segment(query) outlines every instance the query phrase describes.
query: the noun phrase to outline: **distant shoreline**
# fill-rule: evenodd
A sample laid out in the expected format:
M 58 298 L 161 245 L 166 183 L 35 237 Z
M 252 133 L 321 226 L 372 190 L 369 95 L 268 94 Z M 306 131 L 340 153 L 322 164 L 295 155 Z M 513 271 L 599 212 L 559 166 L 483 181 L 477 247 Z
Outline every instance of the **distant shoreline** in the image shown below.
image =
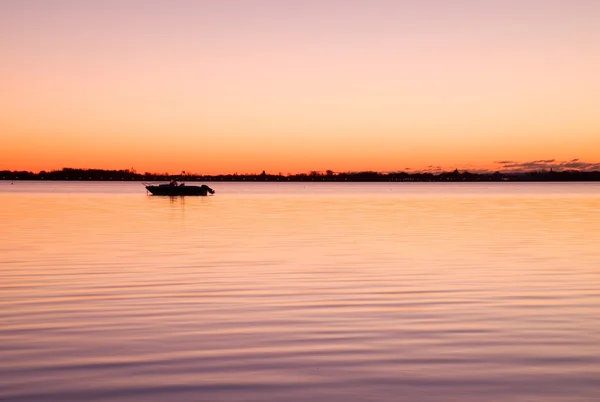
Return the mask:
M 458 171 L 433 173 L 425 172 L 416 173 L 398 172 L 384 173 L 371 171 L 338 173 L 330 171 L 305 173 L 289 175 L 269 174 L 264 171 L 260 174 L 237 174 L 215 175 L 181 174 L 176 175 L 149 173 L 142 174 L 129 170 L 75 169 L 66 168 L 55 171 L 43 171 L 36 173 L 24 171 L 0 171 L 0 180 L 10 181 L 25 180 L 70 181 L 161 181 L 176 180 L 193 182 L 198 181 L 262 182 L 507 182 L 582 181 L 600 181 L 600 171 L 561 170 L 563 171 L 543 170 L 516 172 L 472 173 L 466 171 Z

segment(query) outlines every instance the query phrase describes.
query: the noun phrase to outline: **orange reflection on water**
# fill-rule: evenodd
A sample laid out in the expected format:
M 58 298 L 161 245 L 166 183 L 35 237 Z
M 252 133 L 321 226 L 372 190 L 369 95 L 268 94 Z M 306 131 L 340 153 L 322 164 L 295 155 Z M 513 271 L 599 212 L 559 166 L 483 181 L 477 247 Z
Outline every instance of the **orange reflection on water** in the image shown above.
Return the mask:
M 121 400 L 191 398 L 199 395 L 215 400 L 261 400 L 265 397 L 301 399 L 329 397 L 360 401 L 375 392 L 383 399 L 417 400 L 426 392 L 434 400 L 446 398 L 477 401 L 491 394 L 501 399 L 590 400 L 597 392 L 600 332 L 600 252 L 597 246 L 600 223 L 600 187 L 593 183 L 512 184 L 265 184 L 215 183 L 216 196 L 179 199 L 146 196 L 140 184 L 17 184 L 18 189 L 0 187 L 0 320 L 3 393 L 9 397 L 40 399 L 111 395 Z

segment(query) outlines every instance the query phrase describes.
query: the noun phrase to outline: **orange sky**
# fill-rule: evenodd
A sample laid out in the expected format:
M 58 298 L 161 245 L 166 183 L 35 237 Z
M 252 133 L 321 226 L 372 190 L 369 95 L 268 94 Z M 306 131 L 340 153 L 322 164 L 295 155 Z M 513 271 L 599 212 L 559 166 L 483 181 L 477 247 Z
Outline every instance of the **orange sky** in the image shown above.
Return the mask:
M 0 3 L 0 169 L 50 170 L 65 167 L 135 169 L 139 171 L 217 173 L 281 172 L 422 169 L 430 165 L 448 168 L 494 168 L 497 160 L 527 161 L 541 159 L 600 161 L 600 31 L 597 27 L 600 2 L 539 0 L 518 2 L 442 1 L 405 2 L 401 1 L 267 1 L 101 1 L 84 2 L 11 0 Z

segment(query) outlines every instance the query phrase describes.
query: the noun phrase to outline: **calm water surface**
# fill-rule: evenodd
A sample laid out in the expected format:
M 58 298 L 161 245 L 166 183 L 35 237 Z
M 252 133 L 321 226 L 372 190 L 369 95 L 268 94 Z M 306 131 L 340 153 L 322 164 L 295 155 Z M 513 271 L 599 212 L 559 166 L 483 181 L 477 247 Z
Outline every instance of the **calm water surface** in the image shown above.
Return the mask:
M 451 401 L 600 401 L 600 183 L 500 183 L 494 184 L 380 183 L 375 184 L 211 183 L 217 194 L 212 197 L 167 198 L 147 196 L 141 183 L 0 182 L 0 399 L 14 401 Z

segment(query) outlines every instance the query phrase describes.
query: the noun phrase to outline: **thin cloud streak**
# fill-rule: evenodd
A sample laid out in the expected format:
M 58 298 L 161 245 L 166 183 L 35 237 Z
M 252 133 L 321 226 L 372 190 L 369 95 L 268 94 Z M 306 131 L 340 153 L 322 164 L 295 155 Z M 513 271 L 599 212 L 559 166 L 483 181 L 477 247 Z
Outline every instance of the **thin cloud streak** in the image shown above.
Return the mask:
M 500 170 L 514 172 L 521 171 L 544 170 L 549 170 L 551 169 L 555 171 L 571 170 L 590 171 L 600 171 L 600 162 L 584 162 L 577 158 L 566 161 L 556 161 L 556 159 L 545 159 L 526 162 L 506 161 L 497 161 L 493 163 L 502 165 Z

